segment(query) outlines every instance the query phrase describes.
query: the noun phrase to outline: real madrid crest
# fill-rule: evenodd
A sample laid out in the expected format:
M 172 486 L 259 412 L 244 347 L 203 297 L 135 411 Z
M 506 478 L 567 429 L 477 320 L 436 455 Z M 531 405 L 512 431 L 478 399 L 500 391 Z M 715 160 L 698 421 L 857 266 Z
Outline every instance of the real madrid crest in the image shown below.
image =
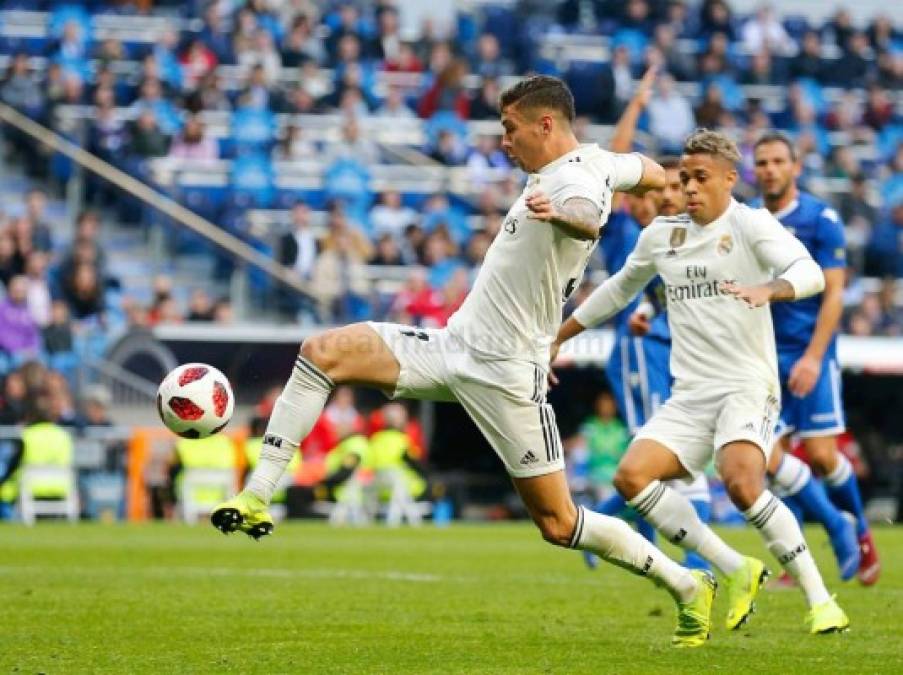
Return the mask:
M 724 256 L 728 255 L 733 249 L 733 240 L 730 234 L 723 234 L 719 239 L 716 248 L 717 254 Z

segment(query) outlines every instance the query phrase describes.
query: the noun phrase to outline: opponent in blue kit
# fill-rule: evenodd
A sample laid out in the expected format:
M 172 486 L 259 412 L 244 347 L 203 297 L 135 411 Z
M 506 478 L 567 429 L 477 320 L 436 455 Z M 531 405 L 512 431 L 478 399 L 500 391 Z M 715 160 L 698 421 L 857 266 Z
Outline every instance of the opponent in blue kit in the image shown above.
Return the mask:
M 798 189 L 795 182 L 800 170 L 793 144 L 781 134 L 766 134 L 755 145 L 755 170 L 764 206 L 803 243 L 824 272 L 826 282 L 824 293 L 793 303 L 778 303 L 771 305 L 782 389 L 781 423 L 776 433 L 784 452 L 778 447 L 771 457 L 769 472 L 789 503 L 822 523 L 829 534 L 843 579 L 849 579 L 858 571 L 861 582 L 867 585 L 877 582 L 880 566 L 863 508 L 856 477 L 848 460 L 837 448 L 837 436 L 845 431 L 840 368 L 837 358 L 837 328 L 842 312 L 842 297 L 846 264 L 844 229 L 837 212 L 823 201 Z M 805 464 L 787 452 L 791 434 L 797 434 L 803 442 L 812 467 L 827 485 L 827 495 Z M 853 514 L 856 530 L 840 511 Z

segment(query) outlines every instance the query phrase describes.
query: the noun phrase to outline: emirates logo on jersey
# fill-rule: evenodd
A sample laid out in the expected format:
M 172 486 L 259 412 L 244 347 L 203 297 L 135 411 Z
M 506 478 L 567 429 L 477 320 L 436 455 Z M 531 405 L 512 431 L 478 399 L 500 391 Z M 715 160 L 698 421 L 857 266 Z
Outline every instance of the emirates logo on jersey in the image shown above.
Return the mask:
M 719 239 L 716 246 L 716 251 L 719 255 L 724 256 L 728 255 L 733 250 L 733 240 L 730 234 L 724 234 Z

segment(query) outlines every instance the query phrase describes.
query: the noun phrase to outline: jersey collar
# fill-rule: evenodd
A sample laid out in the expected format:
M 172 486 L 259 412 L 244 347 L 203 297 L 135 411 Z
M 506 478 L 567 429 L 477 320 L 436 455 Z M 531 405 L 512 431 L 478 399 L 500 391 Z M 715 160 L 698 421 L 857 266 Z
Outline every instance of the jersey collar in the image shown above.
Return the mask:
M 581 144 L 573 150 L 550 162 L 539 169 L 536 173 L 542 175 L 549 174 L 562 165 L 569 162 L 576 161 L 583 161 L 589 158 L 588 156 L 593 150 L 599 148 L 594 144 Z
M 799 204 L 799 199 L 797 198 L 792 201 L 785 207 L 779 211 L 772 214 L 776 219 L 781 220 L 788 216 L 792 213 L 798 208 Z

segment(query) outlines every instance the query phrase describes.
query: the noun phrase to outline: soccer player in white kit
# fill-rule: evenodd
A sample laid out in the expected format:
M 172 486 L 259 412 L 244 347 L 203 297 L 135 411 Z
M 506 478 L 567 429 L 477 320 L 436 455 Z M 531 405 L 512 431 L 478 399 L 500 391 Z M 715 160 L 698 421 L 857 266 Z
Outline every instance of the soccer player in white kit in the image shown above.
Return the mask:
M 561 343 L 619 311 L 658 273 L 665 284 L 672 341 L 671 370 L 675 380 L 671 397 L 636 435 L 615 476 L 615 486 L 637 512 L 673 542 L 701 554 L 724 575 L 730 596 L 726 627 L 736 630 L 753 612 L 755 597 L 767 574 L 761 561 L 738 554 L 700 521 L 689 501 L 661 481 L 700 474 L 715 452 L 716 465 L 732 500 L 763 536 L 770 551 L 799 583 L 810 607 L 806 623 L 813 634 L 847 629 L 849 620 L 827 590 L 792 512 L 764 487 L 765 469 L 779 409 L 780 386 L 769 303 L 803 298 L 819 293 L 825 277 L 804 246 L 765 209 L 751 209 L 732 200 L 740 155 L 734 143 L 722 134 L 700 129 L 687 139 L 679 165 L 686 201 L 686 214 L 658 218 L 645 228 L 623 268 L 593 292 L 560 329 L 552 355 Z
M 552 544 L 592 551 L 601 558 L 664 585 L 678 604 L 678 628 L 672 640 L 676 646 L 699 646 L 708 638 L 715 582 L 709 573 L 682 568 L 620 520 L 575 507 L 563 471 L 562 448 L 552 408 L 545 402 L 550 349 L 559 326 L 564 302 L 576 287 L 609 213 L 614 190 L 628 190 L 639 194 L 664 184 L 664 171 L 658 164 L 638 154 L 618 155 L 578 142 L 571 127 L 575 115 L 572 95 L 561 80 L 540 75 L 515 84 L 501 96 L 502 146 L 529 175 L 524 192 L 511 208 L 487 255 L 471 292 L 444 329 L 425 329 L 386 323 L 358 323 L 305 339 L 288 383 L 276 403 L 265 434 L 261 458 L 244 491 L 215 509 L 210 520 L 222 532 L 242 531 L 256 538 L 272 532 L 273 524 L 266 507 L 287 464 L 315 422 L 335 385 L 349 383 L 374 386 L 396 397 L 460 402 L 499 455 L 543 537 Z

